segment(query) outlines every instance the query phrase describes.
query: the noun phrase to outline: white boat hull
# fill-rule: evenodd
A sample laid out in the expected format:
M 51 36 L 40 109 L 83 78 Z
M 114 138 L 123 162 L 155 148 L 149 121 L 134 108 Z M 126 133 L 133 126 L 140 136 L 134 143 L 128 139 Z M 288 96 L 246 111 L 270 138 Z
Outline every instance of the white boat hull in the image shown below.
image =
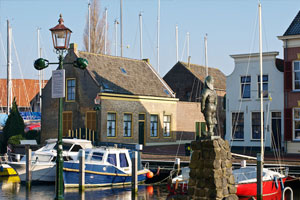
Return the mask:
M 56 164 L 53 162 L 37 162 L 31 164 L 31 179 L 32 181 L 51 182 L 55 182 L 56 170 Z M 10 162 L 10 166 L 14 168 L 15 169 L 19 176 L 21 181 L 26 181 L 26 163 L 24 162 Z

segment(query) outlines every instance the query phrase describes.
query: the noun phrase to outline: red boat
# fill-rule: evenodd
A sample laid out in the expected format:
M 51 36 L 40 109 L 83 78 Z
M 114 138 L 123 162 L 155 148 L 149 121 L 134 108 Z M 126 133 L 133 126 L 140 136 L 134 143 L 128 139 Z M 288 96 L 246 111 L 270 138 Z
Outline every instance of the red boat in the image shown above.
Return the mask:
M 237 193 L 236 194 L 240 197 L 252 197 L 257 195 L 257 186 L 256 171 L 256 167 L 242 167 L 242 168 L 234 170 L 233 171 L 233 176 L 234 174 L 237 189 Z M 283 174 L 283 168 L 273 169 L 264 168 L 263 171 L 263 195 L 264 199 L 268 196 L 273 196 L 280 193 L 280 195 L 283 189 L 287 176 Z

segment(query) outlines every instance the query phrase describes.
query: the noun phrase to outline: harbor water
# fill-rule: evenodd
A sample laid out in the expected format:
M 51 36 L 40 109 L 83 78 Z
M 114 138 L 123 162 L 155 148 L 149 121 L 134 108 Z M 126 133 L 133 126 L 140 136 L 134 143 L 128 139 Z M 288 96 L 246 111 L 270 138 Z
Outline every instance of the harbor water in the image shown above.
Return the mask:
M 65 190 L 64 195 L 65 200 L 92 200 L 96 199 L 111 200 L 132 200 L 130 199 L 139 200 L 158 200 L 181 199 L 189 199 L 185 196 L 170 196 L 165 183 L 160 185 L 139 185 L 138 194 L 132 197 L 131 189 L 130 187 L 96 188 L 91 189 L 87 188 L 84 192 L 81 192 L 77 189 L 69 189 Z M 14 177 L 9 177 L 0 179 L 0 200 L 25 200 L 23 199 L 30 200 L 53 200 L 55 196 L 55 184 L 32 184 L 31 190 L 27 190 L 25 184 L 21 184 L 17 176 Z M 294 195 L 294 200 L 300 200 L 300 182 L 298 181 L 288 185 L 293 189 Z M 282 198 L 278 197 L 270 198 L 270 200 L 279 200 Z M 290 199 L 288 193 L 286 199 Z

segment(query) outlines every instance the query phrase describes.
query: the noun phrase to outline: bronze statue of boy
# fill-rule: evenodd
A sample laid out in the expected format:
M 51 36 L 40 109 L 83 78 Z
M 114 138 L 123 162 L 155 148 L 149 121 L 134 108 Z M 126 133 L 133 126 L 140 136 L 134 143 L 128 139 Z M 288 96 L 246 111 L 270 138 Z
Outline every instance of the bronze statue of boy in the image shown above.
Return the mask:
M 204 88 L 201 95 L 201 111 L 204 115 L 206 123 L 207 128 L 207 132 L 204 132 L 204 137 L 214 136 L 214 128 L 217 123 L 216 117 L 217 103 L 217 95 L 214 89 L 213 83 L 214 85 L 214 80 L 212 76 L 207 76 L 205 79 Z

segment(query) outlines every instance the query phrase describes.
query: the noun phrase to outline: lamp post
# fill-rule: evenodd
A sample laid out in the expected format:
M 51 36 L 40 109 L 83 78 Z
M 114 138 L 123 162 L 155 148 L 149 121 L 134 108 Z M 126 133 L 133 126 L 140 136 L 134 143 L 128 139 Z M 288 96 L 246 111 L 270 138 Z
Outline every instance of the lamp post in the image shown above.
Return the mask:
M 73 66 L 81 69 L 85 69 L 88 64 L 88 60 L 81 58 L 77 58 L 75 62 L 69 63 L 63 63 L 64 54 L 69 46 L 70 37 L 72 32 L 70 29 L 64 26 L 64 21 L 61 14 L 59 20 L 58 19 L 59 24 L 52 28 L 50 30 L 52 34 L 53 45 L 56 50 L 56 52 L 59 56 L 58 55 L 59 63 L 51 63 L 47 60 L 42 58 L 37 59 L 34 63 L 34 67 L 38 70 L 46 69 L 50 64 L 59 64 L 59 70 L 63 71 L 63 64 L 73 64 Z M 63 186 L 63 155 L 62 132 L 62 120 L 63 102 L 64 94 L 54 98 L 59 98 L 58 124 L 57 152 L 56 167 L 56 195 L 55 199 L 64 199 Z M 63 89 L 65 84 L 62 85 Z M 65 80 L 62 81 L 65 83 Z

